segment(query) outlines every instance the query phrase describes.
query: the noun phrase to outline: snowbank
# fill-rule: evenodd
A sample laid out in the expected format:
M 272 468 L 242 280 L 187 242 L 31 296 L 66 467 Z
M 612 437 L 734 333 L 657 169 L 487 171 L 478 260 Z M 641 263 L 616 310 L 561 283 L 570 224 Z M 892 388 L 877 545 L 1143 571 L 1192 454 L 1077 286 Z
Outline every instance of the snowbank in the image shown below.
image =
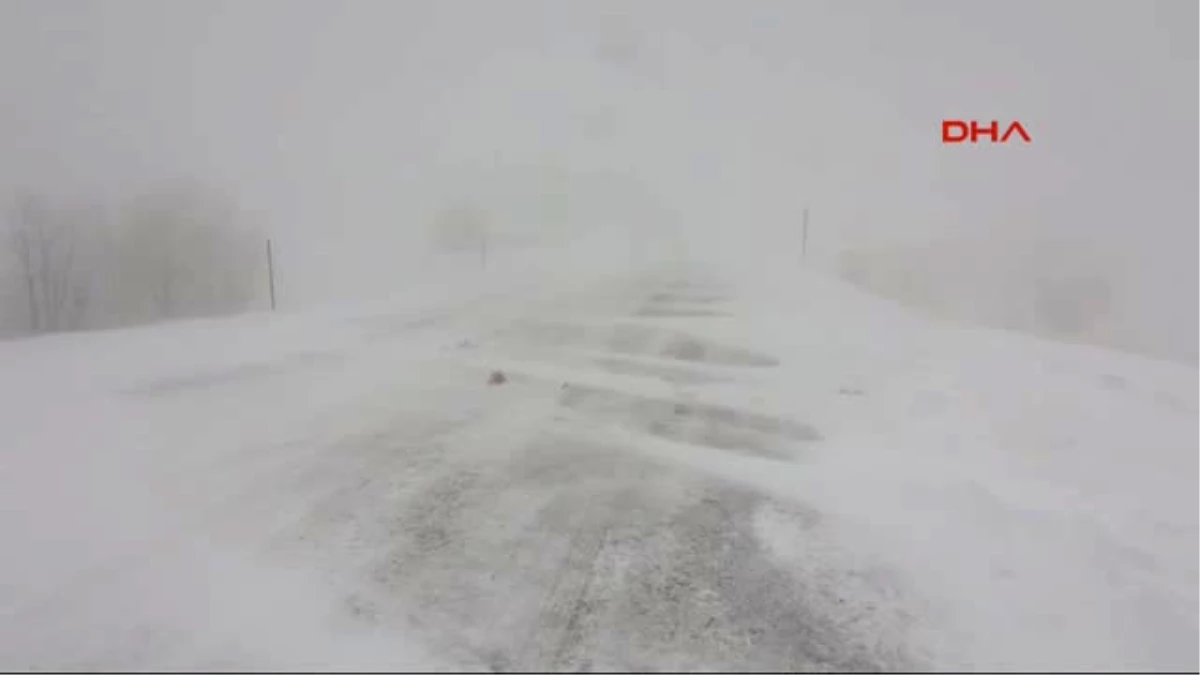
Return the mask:
M 1002 331 L 964 328 L 929 320 L 830 279 L 804 273 L 792 260 L 758 260 L 753 274 L 730 264 L 728 279 L 738 290 L 737 306 L 751 316 L 710 329 L 714 335 L 781 356 L 778 378 L 743 394 L 819 428 L 828 441 L 792 468 L 735 456 L 675 455 L 681 462 L 712 462 L 712 472 L 746 481 L 841 519 L 846 547 L 891 570 L 911 607 L 926 607 L 913 621 L 927 629 L 929 648 L 943 667 L 979 669 L 1197 669 L 1198 645 L 1197 392 L 1196 368 L 1103 349 L 1066 345 Z

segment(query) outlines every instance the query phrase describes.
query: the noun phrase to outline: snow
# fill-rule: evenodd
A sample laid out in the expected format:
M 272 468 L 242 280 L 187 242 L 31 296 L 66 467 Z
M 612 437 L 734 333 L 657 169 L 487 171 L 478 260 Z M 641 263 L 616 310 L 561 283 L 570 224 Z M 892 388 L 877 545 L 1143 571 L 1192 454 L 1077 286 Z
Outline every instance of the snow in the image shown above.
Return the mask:
M 205 667 L 192 660 L 225 653 L 234 664 L 277 669 L 370 667 L 360 650 L 375 651 L 386 669 L 404 664 L 438 665 L 390 638 L 326 633 L 332 592 L 308 581 L 310 570 L 287 571 L 233 535 L 249 521 L 262 478 L 289 466 L 286 462 L 255 461 L 262 448 L 320 446 L 392 412 L 364 404 L 403 373 L 413 374 L 490 314 L 545 300 L 549 287 L 559 292 L 595 284 L 613 269 L 592 269 L 568 250 L 549 265 L 510 255 L 485 276 L 449 260 L 446 271 L 400 294 L 347 307 L 191 321 L 128 329 L 52 336 L 0 344 L 0 458 L 0 533 L 6 552 L 0 565 L 0 662 L 12 667 L 46 663 L 87 666 L 70 660 L 80 653 L 104 659 L 104 613 L 127 609 L 163 630 L 178 632 L 180 667 Z M 66 598 L 90 593 L 104 598 L 70 614 L 71 625 L 42 626 L 34 616 Z M 134 564 L 152 574 L 120 589 L 122 607 L 109 606 L 104 585 Z M 273 616 L 268 634 L 241 632 L 238 623 Z M 282 517 L 278 500 L 267 499 L 261 518 L 272 523 Z M 409 409 L 419 409 L 422 392 L 408 383 Z M 191 535 L 220 527 L 212 542 L 192 542 Z M 396 322 L 395 336 L 376 329 Z M 221 609 L 219 616 L 207 617 L 210 602 Z M 230 577 L 214 587 L 213 574 Z
M 727 262 L 719 280 L 729 286 L 728 317 L 673 317 L 671 329 L 772 357 L 732 379 L 729 364 L 694 363 L 709 380 L 692 387 L 638 376 L 650 360 L 630 353 L 624 371 L 583 368 L 606 351 L 587 341 L 646 288 L 629 282 L 654 264 L 651 257 L 623 267 L 594 263 L 584 247 L 548 263 L 534 254 L 497 260 L 484 274 L 452 269 L 396 295 L 344 306 L 25 340 L 0 345 L 0 542 L 0 667 L 475 669 L 489 658 L 451 648 L 435 617 L 456 616 L 452 597 L 445 608 L 375 606 L 356 547 L 376 545 L 388 530 L 386 509 L 341 549 L 314 553 L 282 535 L 320 503 L 338 504 L 331 514 L 380 506 L 346 487 L 380 480 L 374 499 L 399 504 L 436 456 L 400 466 L 387 450 L 396 438 L 430 438 L 429 427 L 462 427 L 454 443 L 480 468 L 512 461 L 554 401 L 541 384 L 612 390 L 648 400 L 682 395 L 688 405 L 736 406 L 810 425 L 822 437 L 785 461 L 636 433 L 577 415 L 559 414 L 573 435 L 633 450 L 659 466 L 706 474 L 772 496 L 754 514 L 753 531 L 780 564 L 814 578 L 834 578 L 840 595 L 813 595 L 822 612 L 854 605 L 854 639 L 903 643 L 936 669 L 1197 669 L 1197 370 L 1191 367 L 931 321 L 783 261 L 759 260 L 752 269 Z M 533 340 L 504 351 L 532 327 L 577 313 L 585 344 L 574 352 Z M 496 513 L 527 513 L 533 495 L 501 493 Z M 502 398 L 481 377 L 491 367 L 511 374 Z M 497 522 L 495 538 L 519 524 Z M 810 528 L 797 513 L 820 514 Z M 332 452 L 351 440 L 362 450 Z
M 1091 348 L 1063 345 L 997 331 L 973 330 L 914 319 L 828 280 L 794 274 L 785 285 L 760 274 L 743 293 L 762 302 L 759 320 L 739 320 L 737 330 L 788 356 L 778 371 L 778 386 L 759 395 L 785 403 L 831 438 L 786 477 L 742 466 L 740 471 L 824 512 L 845 516 L 863 550 L 874 549 L 884 563 L 904 571 L 918 596 L 936 602 L 943 617 L 935 626 L 947 667 L 1014 669 L 1196 669 L 1197 649 L 1197 373 L 1194 368 Z M 862 397 L 828 397 L 839 384 L 862 389 Z

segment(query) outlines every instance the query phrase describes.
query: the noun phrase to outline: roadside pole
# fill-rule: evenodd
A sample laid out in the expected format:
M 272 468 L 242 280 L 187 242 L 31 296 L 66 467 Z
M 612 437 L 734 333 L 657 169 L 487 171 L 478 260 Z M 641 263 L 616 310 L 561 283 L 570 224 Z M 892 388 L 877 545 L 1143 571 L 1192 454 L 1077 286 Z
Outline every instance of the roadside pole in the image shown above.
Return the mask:
M 807 251 L 808 231 L 809 223 L 809 209 L 806 207 L 803 211 L 802 229 L 801 256 L 803 262 L 806 259 Z
M 268 267 L 270 306 L 272 311 L 276 310 L 276 297 L 274 273 L 272 243 L 269 237 L 266 242 L 266 251 Z

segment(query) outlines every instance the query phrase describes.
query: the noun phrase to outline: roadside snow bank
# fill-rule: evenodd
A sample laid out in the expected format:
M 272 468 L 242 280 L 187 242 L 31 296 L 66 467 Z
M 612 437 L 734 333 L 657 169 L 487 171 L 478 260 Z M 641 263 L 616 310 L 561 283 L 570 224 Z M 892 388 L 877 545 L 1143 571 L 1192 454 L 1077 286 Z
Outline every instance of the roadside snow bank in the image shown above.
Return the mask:
M 847 550 L 862 552 L 893 573 L 890 580 L 909 606 L 926 608 L 914 617 L 939 668 L 1195 670 L 1198 666 L 1198 458 L 1197 369 L 1103 349 L 1072 346 L 999 331 L 966 328 L 930 320 L 828 278 L 762 260 L 752 273 L 734 266 L 726 270 L 741 318 L 711 327 L 711 336 L 780 356 L 777 378 L 746 392 L 819 429 L 827 440 L 793 465 L 658 445 L 654 452 L 807 504 L 839 522 Z M 804 545 L 799 541 L 775 541 L 784 550 Z

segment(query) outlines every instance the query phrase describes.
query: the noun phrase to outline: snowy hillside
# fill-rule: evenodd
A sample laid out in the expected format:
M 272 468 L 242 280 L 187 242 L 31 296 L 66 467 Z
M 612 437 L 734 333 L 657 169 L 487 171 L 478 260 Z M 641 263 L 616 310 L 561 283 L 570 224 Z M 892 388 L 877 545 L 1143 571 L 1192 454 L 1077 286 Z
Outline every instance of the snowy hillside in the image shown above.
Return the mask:
M 784 264 L 605 268 L 583 253 L 546 264 L 504 261 L 476 276 L 456 274 L 361 307 L 260 315 L 0 343 L 0 668 L 607 669 L 1197 669 L 1197 371 L 1193 368 L 998 332 L 937 325 L 830 279 L 797 271 Z M 486 384 L 498 368 L 507 382 Z

